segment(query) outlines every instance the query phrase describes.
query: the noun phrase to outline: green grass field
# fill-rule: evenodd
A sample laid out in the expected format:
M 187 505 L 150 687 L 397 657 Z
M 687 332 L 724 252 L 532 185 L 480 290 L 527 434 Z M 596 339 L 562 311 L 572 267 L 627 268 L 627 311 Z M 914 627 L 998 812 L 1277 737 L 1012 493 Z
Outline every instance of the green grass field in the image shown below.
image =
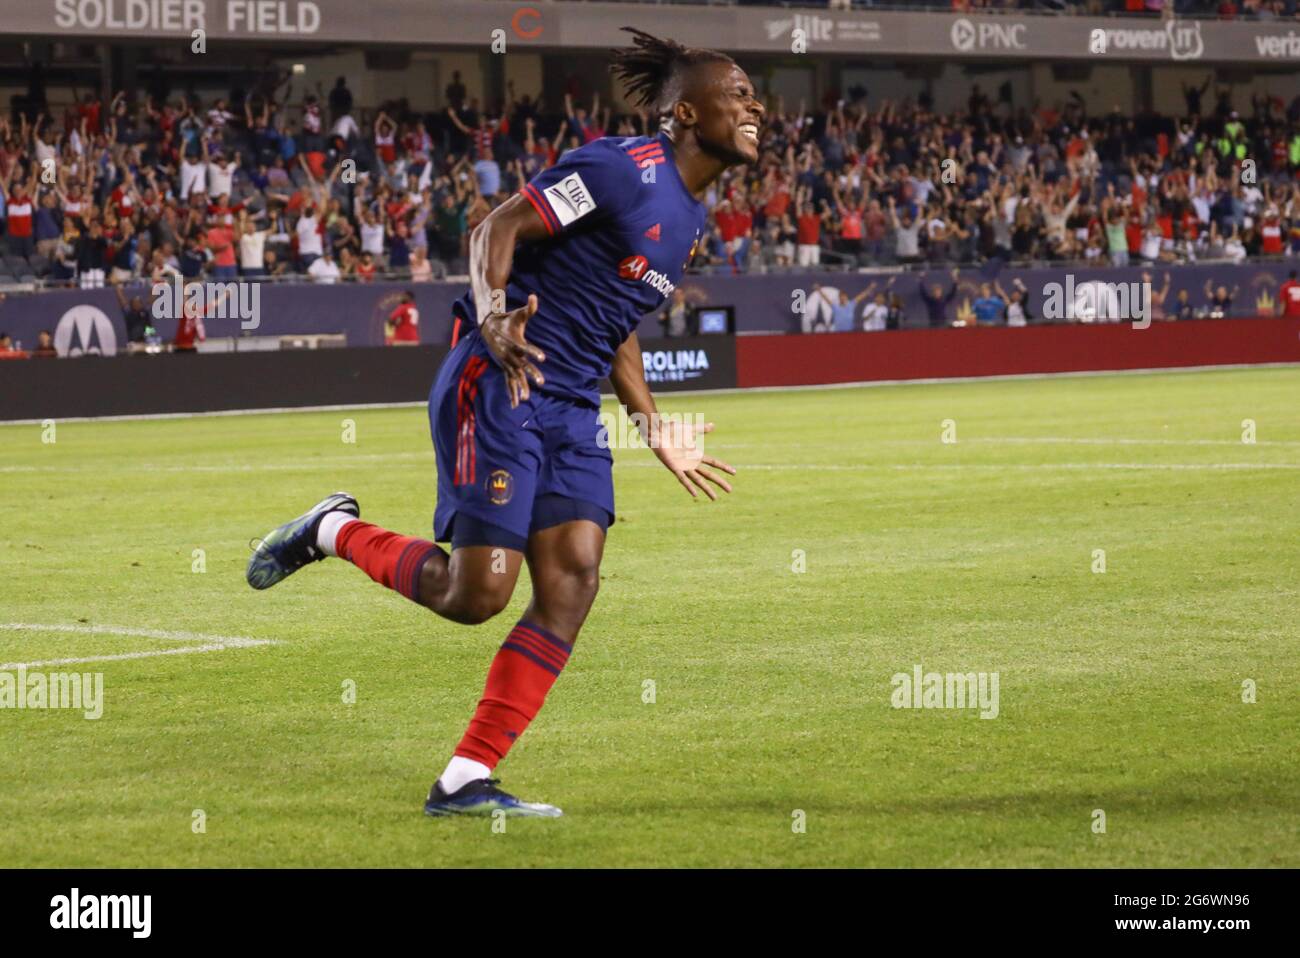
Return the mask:
M 428 534 L 436 485 L 423 408 L 61 424 L 51 445 L 38 425 L 0 426 L 0 479 L 4 492 L 0 664 L 190 648 L 239 636 L 278 644 L 44 667 L 104 673 L 103 718 L 62 710 L 0 710 L 0 862 L 14 866 L 1300 866 L 1299 793 L 1300 368 L 667 397 L 664 409 L 705 413 L 718 424 L 706 448 L 739 467 L 735 494 L 721 503 L 693 502 L 644 449 L 617 452 L 618 523 L 611 530 L 596 607 L 544 711 L 499 770 L 508 789 L 565 808 L 557 821 L 426 820 L 420 804 L 470 716 L 491 657 L 528 597 L 525 576 L 508 611 L 477 629 L 444 622 L 333 559 L 259 594 L 242 581 L 249 541 L 337 488 L 357 494 L 367 519 L 410 534 Z M 924 671 L 999 673 L 999 712 L 891 708 L 891 675 Z M 954 419 L 957 443 L 940 442 L 942 420 Z M 341 442 L 344 418 L 356 420 L 356 444 Z M 1242 443 L 1242 420 L 1257 423 L 1257 443 Z M 1243 681 L 1257 683 L 1257 702 L 1243 703 Z M 194 573 L 194 549 L 206 550 L 206 572 Z M 1106 833 L 1094 833 L 1094 809 L 1106 813 Z

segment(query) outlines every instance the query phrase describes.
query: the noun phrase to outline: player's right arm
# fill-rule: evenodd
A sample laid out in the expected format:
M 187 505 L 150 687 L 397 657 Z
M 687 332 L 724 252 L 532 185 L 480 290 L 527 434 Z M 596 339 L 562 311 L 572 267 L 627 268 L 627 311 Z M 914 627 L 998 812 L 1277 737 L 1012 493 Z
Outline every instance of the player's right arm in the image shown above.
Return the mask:
M 538 310 L 537 296 L 531 294 L 525 306 L 507 312 L 506 293 L 516 244 L 558 237 L 573 230 L 618 221 L 631 206 L 641 174 L 631 158 L 596 141 L 567 154 L 555 165 L 543 171 L 477 226 L 470 237 L 470 276 L 480 329 L 485 342 L 506 374 L 512 405 L 529 398 L 529 378 L 538 386 L 544 381 L 534 362 L 544 361 L 543 351 L 527 343 L 523 334 L 527 320 Z
M 544 362 L 544 352 L 526 341 L 524 334 L 527 321 L 537 310 L 537 297 L 533 293 L 525 306 L 507 312 L 505 290 L 511 271 L 516 243 L 542 240 L 550 234 L 548 228 L 533 205 L 520 194 L 516 194 L 492 212 L 475 228 L 470 238 L 470 275 L 480 332 L 485 344 L 505 373 L 512 407 L 529 397 L 529 377 L 539 386 L 545 381 L 534 362 Z

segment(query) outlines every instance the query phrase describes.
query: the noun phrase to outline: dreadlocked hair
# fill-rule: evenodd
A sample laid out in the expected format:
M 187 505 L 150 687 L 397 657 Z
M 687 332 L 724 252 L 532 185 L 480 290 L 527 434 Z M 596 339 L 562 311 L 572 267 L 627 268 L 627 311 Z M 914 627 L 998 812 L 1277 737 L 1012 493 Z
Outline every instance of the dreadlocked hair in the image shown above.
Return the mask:
M 631 47 L 614 51 L 609 71 L 623 83 L 626 96 L 639 107 L 663 113 L 668 105 L 662 102 L 671 81 L 683 71 L 705 63 L 734 63 L 729 56 L 713 50 L 687 47 L 671 39 L 661 39 L 635 28 L 623 27 L 633 38 Z

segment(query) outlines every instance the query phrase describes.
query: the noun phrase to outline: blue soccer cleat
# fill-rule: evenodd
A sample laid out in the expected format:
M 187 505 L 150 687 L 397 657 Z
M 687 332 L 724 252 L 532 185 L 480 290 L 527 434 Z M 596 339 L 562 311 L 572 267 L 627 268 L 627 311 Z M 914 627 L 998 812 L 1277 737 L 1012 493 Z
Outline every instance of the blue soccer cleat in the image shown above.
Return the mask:
M 262 539 L 253 541 L 253 552 L 246 570 L 246 578 L 250 586 L 261 591 L 279 582 L 305 565 L 325 558 L 326 554 L 317 547 L 316 536 L 320 521 L 330 511 L 340 511 L 359 518 L 359 505 L 352 495 L 340 492 L 327 497 L 302 515 L 274 529 Z
M 549 804 L 524 802 L 498 788 L 499 780 L 490 778 L 471 781 L 452 794 L 446 793 L 436 781 L 424 806 L 425 814 L 436 818 L 456 815 L 489 816 L 500 809 L 509 817 L 541 817 L 546 818 L 561 817 L 562 810 Z

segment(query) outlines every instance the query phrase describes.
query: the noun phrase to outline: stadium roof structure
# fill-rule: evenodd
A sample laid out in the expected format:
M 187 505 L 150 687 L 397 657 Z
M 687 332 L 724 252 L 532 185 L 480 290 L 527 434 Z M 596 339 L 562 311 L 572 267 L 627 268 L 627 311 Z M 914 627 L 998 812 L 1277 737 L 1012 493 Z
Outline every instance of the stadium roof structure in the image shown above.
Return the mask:
M 1300 29 L 1283 21 L 1235 21 L 1085 17 L 1014 11 L 984 16 L 925 11 L 800 9 L 782 7 L 693 6 L 590 2 L 558 3 L 511 0 L 97 0 L 38 0 L 12 6 L 0 21 L 0 36 L 27 36 L 49 40 L 173 40 L 188 44 L 195 30 L 204 30 L 206 42 L 298 43 L 451 47 L 504 45 L 504 49 L 610 48 L 626 42 L 618 28 L 632 24 L 670 35 L 689 36 L 718 49 L 735 52 L 940 58 L 951 60 L 1030 60 L 1162 63 L 1222 63 L 1300 69 Z

